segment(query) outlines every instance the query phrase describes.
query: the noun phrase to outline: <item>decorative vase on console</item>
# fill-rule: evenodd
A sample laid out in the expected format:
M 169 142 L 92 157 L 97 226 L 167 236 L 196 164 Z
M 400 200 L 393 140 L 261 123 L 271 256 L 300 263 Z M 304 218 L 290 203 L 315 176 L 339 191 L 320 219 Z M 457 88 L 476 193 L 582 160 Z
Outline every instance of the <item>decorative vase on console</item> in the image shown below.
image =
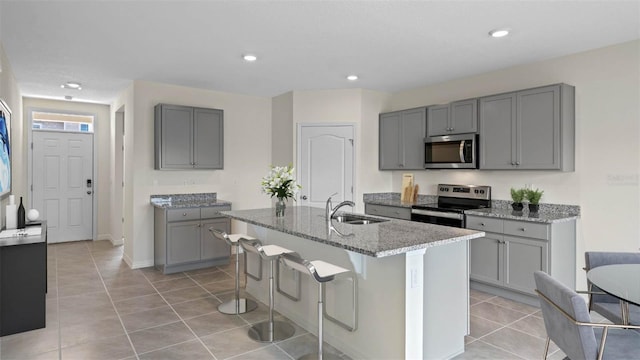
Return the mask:
M 524 200 L 525 194 L 525 189 L 517 189 L 511 188 L 510 191 L 513 202 L 511 205 L 514 211 L 522 211 L 524 207 L 523 203 L 521 202 Z
M 295 193 L 302 187 L 296 183 L 294 173 L 295 169 L 290 165 L 288 166 L 271 166 L 270 173 L 262 179 L 261 183 L 262 191 L 267 194 L 278 199 L 275 206 L 276 212 L 276 217 L 284 217 L 285 213 L 286 205 L 285 201 L 290 198 L 295 199 Z

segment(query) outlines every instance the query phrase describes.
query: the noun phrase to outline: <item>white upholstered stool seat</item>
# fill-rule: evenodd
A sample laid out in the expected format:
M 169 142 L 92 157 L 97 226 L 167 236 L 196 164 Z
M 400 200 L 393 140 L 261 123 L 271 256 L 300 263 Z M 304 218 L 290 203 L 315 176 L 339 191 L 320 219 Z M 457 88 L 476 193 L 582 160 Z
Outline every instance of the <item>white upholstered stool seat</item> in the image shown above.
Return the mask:
M 257 308 L 257 303 L 250 299 L 240 298 L 240 289 L 239 282 L 240 278 L 239 269 L 239 239 L 248 239 L 252 241 L 258 241 L 258 240 L 245 234 L 228 234 L 212 227 L 208 229 L 215 237 L 226 242 L 228 245 L 236 247 L 235 268 L 235 288 L 234 299 L 223 303 L 218 306 L 218 311 L 224 314 L 241 314 L 249 312 Z

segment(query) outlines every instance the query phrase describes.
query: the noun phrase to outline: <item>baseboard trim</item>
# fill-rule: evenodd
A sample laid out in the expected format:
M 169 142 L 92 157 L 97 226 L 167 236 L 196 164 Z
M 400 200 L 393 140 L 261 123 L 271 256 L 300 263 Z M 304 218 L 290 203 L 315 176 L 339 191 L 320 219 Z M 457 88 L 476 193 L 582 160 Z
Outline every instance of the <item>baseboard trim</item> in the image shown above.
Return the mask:
M 100 241 L 107 240 L 112 241 L 112 239 L 111 234 L 99 234 L 97 237 L 96 241 Z

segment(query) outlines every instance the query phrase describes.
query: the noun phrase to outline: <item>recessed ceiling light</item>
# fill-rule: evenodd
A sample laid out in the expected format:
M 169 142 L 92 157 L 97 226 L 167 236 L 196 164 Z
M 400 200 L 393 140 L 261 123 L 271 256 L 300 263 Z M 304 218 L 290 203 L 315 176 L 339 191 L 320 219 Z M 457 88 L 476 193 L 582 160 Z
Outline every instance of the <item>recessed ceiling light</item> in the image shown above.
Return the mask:
M 80 90 L 82 89 L 81 84 L 78 82 L 66 82 L 66 83 L 61 85 L 61 88 L 71 89 Z
M 245 61 L 252 62 L 257 60 L 257 56 L 250 54 L 246 54 L 248 55 L 244 55 L 243 58 Z
M 356 75 L 349 75 L 348 77 L 347 75 L 347 80 L 352 81 L 358 80 L 358 76 Z
M 489 32 L 489 35 L 495 38 L 498 38 L 507 36 L 509 33 L 510 32 L 509 29 L 497 29 Z

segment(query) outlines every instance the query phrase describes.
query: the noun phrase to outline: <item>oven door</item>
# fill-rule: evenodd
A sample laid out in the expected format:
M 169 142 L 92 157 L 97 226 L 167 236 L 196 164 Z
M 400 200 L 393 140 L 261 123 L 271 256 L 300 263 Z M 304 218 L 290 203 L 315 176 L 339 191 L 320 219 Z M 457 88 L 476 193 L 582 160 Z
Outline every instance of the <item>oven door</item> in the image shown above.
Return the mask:
M 478 168 L 477 156 L 478 134 L 463 134 L 459 135 L 429 137 L 425 138 L 425 168 L 430 169 L 445 169 L 468 168 Z
M 411 218 L 412 221 L 441 225 L 464 228 L 465 224 L 465 215 L 460 213 L 455 213 L 438 211 L 418 209 L 412 209 Z

